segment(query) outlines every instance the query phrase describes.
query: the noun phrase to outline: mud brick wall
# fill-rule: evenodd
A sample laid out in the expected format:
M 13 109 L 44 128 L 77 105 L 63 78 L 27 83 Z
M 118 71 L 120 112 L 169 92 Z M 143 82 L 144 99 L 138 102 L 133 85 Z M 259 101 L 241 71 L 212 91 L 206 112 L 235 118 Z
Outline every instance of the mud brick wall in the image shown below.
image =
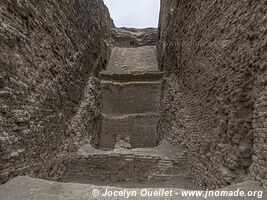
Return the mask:
M 162 105 L 161 118 L 158 129 L 160 134 L 182 150 L 188 152 L 191 167 L 191 173 L 196 184 L 209 188 L 215 188 L 239 181 L 250 175 L 266 185 L 267 164 L 266 153 L 267 117 L 266 113 L 267 109 L 266 89 L 267 81 L 266 63 L 267 37 L 267 6 L 265 0 L 243 0 L 229 1 L 214 0 L 208 1 L 196 0 L 162 0 L 159 33 L 158 58 L 160 68 L 165 71 L 164 85 L 162 92 Z
M 250 169 L 250 171 L 253 177 L 257 180 L 261 182 L 266 186 L 267 184 L 267 163 L 266 165 L 267 159 L 267 89 L 266 85 L 267 79 L 266 69 L 267 65 L 266 60 L 265 58 L 265 65 L 262 65 L 262 71 L 264 66 L 265 68 L 265 72 L 257 76 L 257 79 L 255 83 L 254 92 L 255 96 L 254 113 L 253 117 L 254 137 L 254 155 L 252 156 L 253 160 L 253 163 Z M 266 42 L 267 40 L 265 38 L 265 50 L 263 49 L 266 55 Z
M 85 155 L 78 155 L 70 159 L 69 166 L 66 174 L 66 180 L 75 182 L 78 181 L 94 180 L 96 181 L 119 182 L 141 182 L 150 180 L 152 181 L 154 175 L 158 175 L 166 173 L 166 169 L 172 172 L 178 172 L 182 175 L 185 171 L 186 166 L 182 164 L 182 158 L 172 158 L 167 160 L 159 156 L 138 155 L 132 154 L 115 154 L 117 153 L 110 154 L 92 154 L 84 156 Z M 170 168 L 166 168 L 164 162 L 169 162 L 173 164 Z
M 2 0 L 0 4 L 0 44 L 1 48 L 0 57 L 0 184 L 12 177 L 25 174 L 48 179 L 60 179 L 64 169 L 64 163 L 67 158 L 66 154 L 70 146 L 77 146 L 82 141 L 90 140 L 89 136 L 95 133 L 99 127 L 100 112 L 99 108 L 101 97 L 99 93 L 98 72 L 104 67 L 110 50 L 109 45 L 109 30 L 112 25 L 107 9 L 101 0 L 68 0 L 64 1 Z
M 104 154 L 102 155 L 93 155 L 86 157 L 80 156 L 82 157 L 76 157 L 70 161 L 67 174 L 67 178 L 73 179 L 78 178 L 78 179 L 83 178 L 94 179 L 99 180 L 116 182 L 141 181 L 147 180 L 149 174 L 156 170 L 156 164 L 159 158 L 157 157 L 145 157 L 143 161 L 141 157 L 130 155 L 126 155 L 115 154 L 109 155 Z

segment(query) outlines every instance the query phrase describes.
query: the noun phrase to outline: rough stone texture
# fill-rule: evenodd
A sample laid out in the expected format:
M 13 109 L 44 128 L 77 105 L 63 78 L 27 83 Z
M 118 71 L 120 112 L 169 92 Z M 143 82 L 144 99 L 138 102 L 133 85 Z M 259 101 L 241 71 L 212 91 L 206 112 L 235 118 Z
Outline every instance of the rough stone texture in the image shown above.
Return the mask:
M 66 136 L 70 136 L 71 140 L 69 144 L 71 152 L 75 152 L 81 146 L 85 144 L 90 143 L 94 145 L 98 144 L 99 140 L 99 133 L 101 129 L 101 119 L 102 121 L 101 112 L 101 105 L 102 99 L 100 83 L 99 79 L 94 76 L 89 77 L 89 78 L 85 88 L 84 87 L 84 92 L 82 100 L 80 102 L 77 112 L 68 124 L 68 127 L 66 131 Z
M 156 46 L 128 47 L 119 47 L 115 46 L 112 51 L 107 68 L 101 72 L 101 89 L 103 97 L 102 111 L 103 117 L 99 145 L 94 146 L 101 149 L 113 149 L 116 145 L 116 138 L 121 136 L 127 139 L 131 148 L 143 147 L 141 148 L 157 146 L 159 141 L 157 131 L 156 129 L 159 117 L 160 95 L 162 73 L 158 73 L 158 69 L 156 55 Z M 134 35 L 134 31 L 127 33 Z
M 161 82 L 160 80 L 156 81 L 152 81 L 150 82 L 143 78 L 143 81 L 135 82 L 128 82 L 122 83 L 107 81 L 101 81 L 102 88 L 103 100 L 103 111 L 108 115 L 134 114 L 135 113 L 158 113 L 160 109 L 159 110 L 160 102 L 160 90 Z
M 172 174 L 167 175 L 165 171 L 168 169 L 172 171 L 176 171 L 180 169 L 175 169 L 173 165 L 176 165 L 175 160 L 165 160 L 161 158 L 156 156 L 142 155 L 135 155 L 130 153 L 126 154 L 117 154 L 119 153 L 107 154 L 93 155 L 86 157 L 75 157 L 75 159 L 71 160 L 69 170 L 67 177 L 70 176 L 68 181 L 77 181 L 81 180 L 83 181 L 92 179 L 96 181 L 101 180 L 107 182 L 127 182 L 131 181 L 134 182 L 153 181 L 160 175 L 165 175 L 165 177 L 160 177 L 162 182 L 162 178 L 163 179 L 176 177 Z
M 169 152 L 167 157 L 173 155 L 177 158 L 162 158 L 161 155 L 154 155 L 152 150 L 137 152 L 131 148 L 156 146 L 159 141 L 155 126 L 158 119 L 159 98 L 162 73 L 158 72 L 156 57 L 157 29 L 144 29 L 114 28 L 106 8 L 101 0 L 68 0 L 64 1 L 2 0 L 0 4 L 0 44 L 2 49 L 0 58 L 0 184 L 12 177 L 25 174 L 37 177 L 56 180 L 61 179 L 68 166 L 71 175 L 116 181 L 162 180 L 172 178 L 173 174 L 166 174 L 168 170 L 177 172 L 189 169 L 195 183 L 204 188 L 217 188 L 247 179 L 248 175 L 267 186 L 267 122 L 267 66 L 266 61 L 267 53 L 267 5 L 265 0 L 213 0 L 207 1 L 195 0 L 162 0 L 161 6 L 158 53 L 159 68 L 165 71 L 164 84 L 162 85 L 161 118 L 158 128 L 160 134 L 177 147 L 178 155 Z M 73 184 L 68 185 L 25 178 L 16 178 L 12 181 L 0 187 L 0 199 L 89 199 L 91 194 L 84 186 Z M 92 153 L 81 155 L 73 153 L 81 146 L 88 143 L 97 147 L 103 142 L 113 148 L 123 148 L 119 151 Z M 248 189 L 263 189 L 253 182 L 232 186 Z M 110 49 L 109 45 L 112 34 L 114 48 L 109 62 Z M 103 114 L 101 108 L 101 89 L 103 93 Z M 99 73 L 102 69 L 100 81 Z
M 4 185 L 0 187 L 0 200 L 27 200 L 31 199 L 36 200 L 53 200 L 57 199 L 72 200 L 90 200 L 94 199 L 99 200 L 125 200 L 126 196 L 119 197 L 117 196 L 108 197 L 100 196 L 94 197 L 91 192 L 95 189 L 99 190 L 101 194 L 105 193 L 105 190 L 114 191 L 124 191 L 125 187 L 97 186 L 85 184 L 65 183 L 52 182 L 41 180 L 35 179 L 27 177 L 18 177 Z M 210 200 L 219 200 L 217 199 L 226 200 L 254 200 L 261 196 L 257 194 L 252 197 L 224 197 L 207 197 L 209 198 L 201 197 L 181 197 L 182 189 L 172 188 L 165 188 L 163 189 L 168 190 L 173 189 L 173 193 L 180 193 L 176 196 L 169 197 L 163 196 L 149 196 L 143 197 L 140 195 L 142 188 L 128 188 L 128 191 L 136 191 L 137 195 L 129 198 L 129 199 L 134 200 L 138 200 L 142 199 L 147 200 Z M 257 182 L 249 181 L 241 183 L 221 189 L 224 191 L 234 191 L 240 188 L 245 194 L 249 191 L 263 191 L 262 199 L 266 199 L 266 189 L 262 188 Z M 155 187 L 157 188 L 146 188 L 150 191 L 157 191 L 164 188 Z
M 156 54 L 156 47 L 154 46 L 145 46 L 141 47 L 137 47 L 133 48 L 126 47 L 113 47 L 109 63 L 107 67 L 107 71 L 112 72 L 123 72 L 121 71 L 129 72 L 142 71 L 140 72 L 149 71 L 158 71 L 157 67 L 158 67 L 157 63 Z
M 156 128 L 160 116 L 156 113 L 146 113 L 144 114 L 134 114 L 118 116 L 110 116 L 104 115 L 102 123 L 102 130 L 103 134 L 101 135 L 100 146 L 104 146 L 111 149 L 115 146 L 116 140 L 116 135 L 121 135 L 128 138 L 132 148 L 145 148 L 154 147 L 158 145 L 159 140 Z
M 188 179 L 187 183 L 191 183 L 189 188 L 194 188 L 194 187 L 186 172 L 187 164 L 184 160 L 184 155 L 174 149 L 171 144 L 163 140 L 160 145 L 155 148 L 140 148 L 126 149 L 122 147 L 118 147 L 110 151 L 105 151 L 96 149 L 89 145 L 85 145 L 78 150 L 77 155 L 73 155 L 69 163 L 66 177 L 68 182 L 90 183 L 97 183 L 102 182 L 102 184 L 135 183 L 149 183 L 169 181 L 174 181 L 178 178 L 183 179 Z M 181 188 L 187 185 L 186 183 L 184 186 L 180 186 Z
M 267 32 L 267 8 L 266 1 L 262 0 L 223 1 L 217 0 L 206 1 L 180 0 L 162 0 L 161 4 L 160 35 L 160 40 L 158 48 L 158 57 L 160 69 L 166 72 L 162 95 L 162 114 L 159 129 L 160 134 L 178 147 L 189 152 L 189 158 L 192 168 L 191 173 L 196 183 L 202 187 L 215 188 L 240 181 L 249 173 L 266 186 L 267 164 L 266 154 L 267 116 L 266 92 L 267 74 L 266 68 Z
M 113 28 L 112 30 L 112 34 L 113 42 L 114 46 L 121 47 L 129 47 L 148 46 L 155 46 L 157 43 L 158 39 L 157 28 L 147 28 L 143 29 L 127 28 Z
M 71 144 L 78 144 L 83 140 L 88 140 L 89 135 L 95 133 L 99 127 L 100 112 L 99 108 L 100 104 L 98 73 L 105 65 L 109 52 L 109 29 L 112 24 L 109 17 L 108 11 L 101 0 L 42 1 L 26 0 L 19 1 L 15 0 L 1 0 L 0 5 L 0 44 L 1 48 L 0 59 L 0 162 L 0 184 L 6 181 L 11 177 L 24 174 L 45 178 L 58 179 L 61 175 L 67 157 L 66 152 Z

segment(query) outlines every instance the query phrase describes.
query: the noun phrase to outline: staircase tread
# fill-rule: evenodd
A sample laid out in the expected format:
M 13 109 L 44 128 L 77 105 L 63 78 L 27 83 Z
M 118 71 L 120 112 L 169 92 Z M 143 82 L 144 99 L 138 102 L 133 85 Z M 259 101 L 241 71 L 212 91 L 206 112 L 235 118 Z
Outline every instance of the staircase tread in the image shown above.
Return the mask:
M 149 82 L 148 81 L 152 82 L 153 81 L 157 81 L 161 80 L 163 76 L 163 72 L 156 71 L 152 72 L 144 72 L 134 73 L 126 72 L 122 73 L 118 72 L 114 72 L 102 71 L 100 74 L 101 79 L 102 83 L 104 81 L 111 81 L 124 82 L 145 81 Z
M 114 47 L 112 50 L 109 63 L 107 67 L 107 70 L 112 71 L 141 71 L 139 70 L 146 71 L 154 71 L 158 69 L 156 54 L 156 46 L 143 46 L 141 47 L 134 47 L 136 48 L 128 47 Z
M 157 113 L 139 113 L 127 114 L 115 115 L 111 114 L 113 115 L 109 114 L 108 115 L 103 113 L 102 112 L 102 116 L 106 119 L 114 120 L 118 119 L 122 119 L 136 117 L 159 117 L 159 114 Z

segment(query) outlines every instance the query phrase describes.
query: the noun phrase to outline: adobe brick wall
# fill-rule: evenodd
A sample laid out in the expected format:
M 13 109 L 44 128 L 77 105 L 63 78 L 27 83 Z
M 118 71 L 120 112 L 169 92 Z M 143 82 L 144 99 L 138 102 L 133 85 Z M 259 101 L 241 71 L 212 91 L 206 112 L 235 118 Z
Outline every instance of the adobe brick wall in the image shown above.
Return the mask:
M 181 149 L 189 152 L 189 158 L 191 165 L 191 174 L 198 185 L 209 188 L 216 188 L 243 180 L 249 174 L 266 185 L 267 165 L 266 150 L 267 138 L 267 105 L 266 90 L 267 75 L 266 52 L 267 46 L 266 27 L 267 19 L 266 14 L 267 6 L 265 0 L 248 0 L 228 1 L 213 0 L 209 1 L 181 0 L 162 0 L 159 32 L 160 38 L 158 49 L 159 67 L 166 72 L 162 95 L 162 108 L 159 129 L 160 134 Z
M 100 108 L 100 100 L 98 74 L 107 61 L 109 50 L 110 26 L 113 26 L 106 8 L 101 0 L 45 1 L 24 0 L 20 1 L 14 0 L 10 1 L 4 0 L 0 2 L 0 17 L 1 21 L 0 30 L 0 44 L 1 48 L 0 59 L 0 169 L 0 184 L 12 177 L 25 174 L 48 179 L 60 179 L 64 169 L 64 163 L 67 158 L 66 153 L 70 147 L 74 148 L 83 142 L 90 140 L 90 135 L 99 130 Z
M 186 165 L 184 165 L 183 158 L 178 157 L 176 158 L 169 158 L 167 159 L 161 156 L 157 155 L 139 155 L 132 153 L 125 154 L 117 153 L 111 152 L 113 153 L 94 154 L 90 154 L 85 156 L 81 155 L 76 155 L 70 160 L 68 169 L 66 173 L 66 181 L 77 182 L 84 180 L 88 180 L 112 182 L 139 182 L 153 181 L 154 176 L 161 175 L 175 175 L 183 177 L 187 175 L 185 171 L 186 171 Z

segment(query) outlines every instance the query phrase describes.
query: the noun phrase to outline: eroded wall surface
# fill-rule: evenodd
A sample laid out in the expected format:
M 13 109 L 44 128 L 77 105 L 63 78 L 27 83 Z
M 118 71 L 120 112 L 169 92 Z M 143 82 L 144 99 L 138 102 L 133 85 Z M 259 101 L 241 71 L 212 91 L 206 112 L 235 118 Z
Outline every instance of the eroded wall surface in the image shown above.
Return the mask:
M 99 120 L 101 116 L 100 107 L 101 96 L 99 90 L 98 72 L 104 67 L 110 51 L 109 44 L 110 35 L 109 30 L 112 25 L 107 9 L 101 0 L 71 0 L 61 1 L 47 0 L 43 1 L 27 0 L 1 0 L 0 5 L 0 44 L 1 48 L 0 59 L 0 183 L 6 181 L 11 177 L 25 174 L 43 178 L 60 179 L 64 169 L 64 164 L 67 158 L 66 152 L 80 144 L 90 141 L 90 135 L 94 135 L 99 129 Z
M 188 152 L 188 158 L 190 164 L 191 172 L 195 182 L 202 187 L 215 188 L 243 180 L 248 174 L 266 185 L 267 175 L 267 100 L 267 74 L 266 70 L 267 30 L 267 6 L 265 0 L 249 0 L 227 1 L 214 0 L 208 1 L 196 0 L 162 0 L 159 32 L 160 39 L 158 47 L 158 58 L 160 68 L 165 71 L 165 81 L 162 93 L 162 107 L 160 124 L 158 128 L 161 135 L 167 139 L 183 151 Z

